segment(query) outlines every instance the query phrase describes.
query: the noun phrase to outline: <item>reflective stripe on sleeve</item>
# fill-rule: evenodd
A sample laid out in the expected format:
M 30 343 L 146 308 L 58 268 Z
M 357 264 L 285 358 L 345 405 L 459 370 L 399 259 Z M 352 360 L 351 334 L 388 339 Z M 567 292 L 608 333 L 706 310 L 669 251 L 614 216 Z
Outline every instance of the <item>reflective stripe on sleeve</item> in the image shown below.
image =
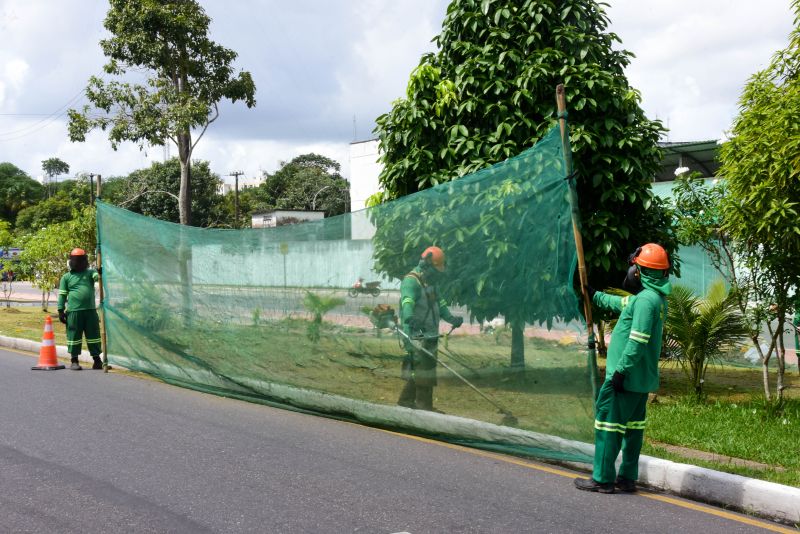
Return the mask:
M 629 337 L 632 340 L 636 341 L 640 343 L 647 344 L 649 341 L 651 336 L 648 334 L 634 330 L 631 330 Z
M 404 305 L 409 304 L 414 305 L 414 301 L 413 298 L 406 296 L 408 297 L 404 297 L 401 301 L 401 306 L 406 306 Z

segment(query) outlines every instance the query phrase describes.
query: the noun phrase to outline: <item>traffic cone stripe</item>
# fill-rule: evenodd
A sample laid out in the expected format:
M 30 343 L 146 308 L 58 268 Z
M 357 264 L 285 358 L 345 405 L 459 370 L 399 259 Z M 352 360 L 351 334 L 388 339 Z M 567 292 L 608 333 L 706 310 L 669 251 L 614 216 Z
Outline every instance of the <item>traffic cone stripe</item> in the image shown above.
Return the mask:
M 40 352 L 38 365 L 31 368 L 33 370 L 56 370 L 65 368 L 64 364 L 59 364 L 57 360 L 53 330 L 52 320 L 50 316 L 46 316 Z

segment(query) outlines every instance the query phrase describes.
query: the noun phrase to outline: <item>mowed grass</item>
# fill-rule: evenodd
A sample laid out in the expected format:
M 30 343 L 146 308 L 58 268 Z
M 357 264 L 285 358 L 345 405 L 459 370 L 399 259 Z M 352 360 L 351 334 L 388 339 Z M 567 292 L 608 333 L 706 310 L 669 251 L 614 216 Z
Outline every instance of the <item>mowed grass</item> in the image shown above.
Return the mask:
M 286 319 L 255 326 L 196 323 L 190 331 L 173 328 L 142 339 L 133 325 L 115 321 L 109 334 L 110 352 L 146 356 L 150 361 L 210 372 L 217 376 L 255 380 L 320 391 L 385 405 L 395 405 L 405 382 L 400 374 L 404 352 L 395 337 L 385 333 L 379 338 L 375 330 L 323 324 L 320 342 L 311 342 L 306 335 L 307 320 Z M 509 373 L 510 347 L 490 335 L 480 336 L 452 336 L 441 344 L 454 358 L 440 358 L 497 404 L 517 418 L 516 427 L 591 442 L 592 436 L 590 390 L 584 355 L 574 347 L 567 347 L 554 341 L 527 338 L 524 345 L 529 366 L 525 373 Z M 458 378 L 440 366 L 434 396 L 435 407 L 445 413 L 498 424 L 502 423 L 505 414 Z
M 708 369 L 704 399 L 698 402 L 688 392 L 686 380 L 681 370 L 671 363 L 661 368 L 661 385 L 655 403 L 649 403 L 644 454 L 800 487 L 800 456 L 796 452 L 800 437 L 800 379 L 796 367 L 787 370 L 785 397 L 789 400 L 781 410 L 767 410 L 763 402 L 762 376 L 759 368 L 713 366 Z M 306 338 L 304 320 L 288 320 L 277 323 L 255 326 L 202 325 L 191 332 L 177 329 L 163 337 L 173 337 L 178 350 L 200 358 L 216 372 L 251 377 L 393 405 L 404 382 L 399 375 L 403 352 L 394 336 L 376 337 L 375 332 L 324 325 L 321 342 L 314 344 Z M 451 336 L 445 345 L 461 362 L 445 361 L 520 419 L 518 427 L 592 442 L 592 414 L 580 349 L 541 339 L 526 339 L 526 372 L 516 377 L 508 374 L 509 340 L 490 336 Z M 434 399 L 439 410 L 497 424 L 503 419 L 499 411 L 441 368 Z M 46 313 L 35 307 L 18 308 L 0 308 L 0 334 L 40 341 Z M 109 335 L 113 354 L 116 349 L 134 355 L 140 352 L 153 361 L 189 366 L 196 364 L 177 358 L 156 341 L 135 337 L 123 327 Z M 689 457 L 663 449 L 662 443 L 768 464 L 770 469 L 746 467 Z M 57 344 L 65 344 L 65 330 L 52 312 Z
M 29 307 L 0 307 L 0 335 L 38 341 L 42 340 L 45 318 L 49 315 L 53 322 L 56 345 L 66 345 L 66 334 L 65 327 L 59 321 L 55 306 L 50 307 L 50 312 L 43 312 L 39 306 L 31 306 Z
M 800 487 L 800 456 L 796 453 L 800 435 L 800 377 L 795 366 L 787 370 L 785 376 L 784 405 L 767 405 L 764 400 L 761 369 L 723 366 L 718 365 L 709 367 L 706 377 L 704 398 L 698 400 L 688 389 L 688 384 L 682 370 L 674 364 L 663 364 L 661 370 L 661 386 L 654 402 L 648 404 L 646 440 L 643 452 L 649 455 L 784 484 Z M 743 467 L 728 461 L 712 461 L 665 450 L 662 443 L 769 465 L 771 468 Z M 771 391 L 774 396 L 775 378 L 774 368 L 770 373 Z

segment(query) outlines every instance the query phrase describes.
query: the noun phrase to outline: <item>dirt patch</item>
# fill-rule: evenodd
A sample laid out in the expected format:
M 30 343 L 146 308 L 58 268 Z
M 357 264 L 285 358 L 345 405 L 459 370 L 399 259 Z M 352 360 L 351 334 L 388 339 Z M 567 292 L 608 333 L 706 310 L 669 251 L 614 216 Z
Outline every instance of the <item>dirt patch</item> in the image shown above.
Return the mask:
M 766 470 L 770 469 L 782 472 L 787 470 L 780 466 L 771 465 L 744 459 L 683 447 L 664 443 L 653 440 L 648 440 L 651 445 L 661 448 L 669 452 L 691 459 L 696 459 L 737 466 L 761 470 Z

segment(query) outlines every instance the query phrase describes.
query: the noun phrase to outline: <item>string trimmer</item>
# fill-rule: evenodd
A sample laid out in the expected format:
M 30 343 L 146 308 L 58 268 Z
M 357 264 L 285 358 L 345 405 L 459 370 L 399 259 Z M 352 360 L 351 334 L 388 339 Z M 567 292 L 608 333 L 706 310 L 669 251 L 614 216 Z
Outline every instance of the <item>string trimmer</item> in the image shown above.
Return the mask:
M 501 422 L 502 425 L 513 426 L 518 424 L 518 420 L 511 412 L 478 388 L 454 369 L 442 361 L 429 351 L 422 346 L 417 340 L 413 339 L 404 332 L 396 324 L 394 328 L 398 334 L 406 339 L 415 349 L 425 354 L 450 372 L 484 399 L 494 406 L 504 416 Z

